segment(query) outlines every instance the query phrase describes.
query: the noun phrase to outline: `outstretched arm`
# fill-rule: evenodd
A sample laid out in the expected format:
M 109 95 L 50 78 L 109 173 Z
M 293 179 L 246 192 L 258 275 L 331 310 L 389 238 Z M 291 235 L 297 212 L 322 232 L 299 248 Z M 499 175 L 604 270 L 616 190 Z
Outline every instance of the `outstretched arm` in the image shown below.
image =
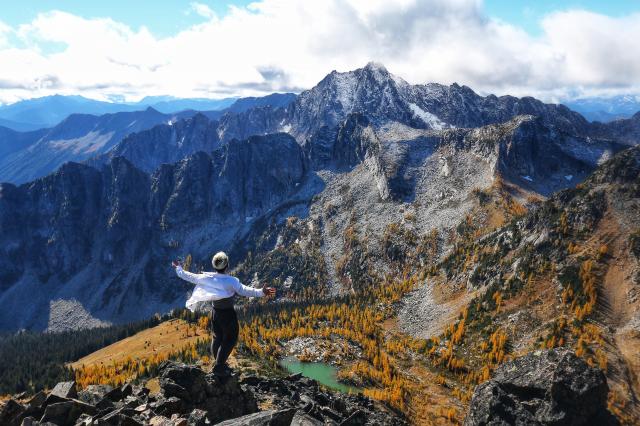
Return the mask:
M 246 297 L 256 297 L 271 296 L 275 295 L 275 289 L 267 287 L 260 289 L 246 286 L 239 282 L 239 280 L 234 280 L 234 291 L 239 295 Z
M 171 263 L 175 269 L 177 276 L 184 280 L 196 285 L 200 283 L 201 275 L 192 273 L 184 270 L 180 264 L 175 261 Z

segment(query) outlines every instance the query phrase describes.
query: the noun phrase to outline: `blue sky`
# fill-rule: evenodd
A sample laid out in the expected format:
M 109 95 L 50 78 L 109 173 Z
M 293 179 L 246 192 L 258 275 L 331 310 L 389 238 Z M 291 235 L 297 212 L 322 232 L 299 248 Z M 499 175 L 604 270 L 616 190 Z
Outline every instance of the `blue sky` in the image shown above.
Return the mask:
M 193 11 L 191 7 L 191 1 L 175 0 L 110 0 L 106 1 L 92 0 L 58 0 L 54 2 L 41 0 L 21 0 L 10 4 L 4 4 L 0 13 L 0 20 L 10 25 L 17 25 L 27 23 L 34 19 L 39 13 L 55 9 L 66 11 L 86 18 L 109 17 L 116 21 L 124 23 L 134 28 L 145 26 L 155 35 L 162 37 L 170 36 L 187 27 L 202 22 L 204 18 Z M 239 0 L 231 2 L 202 0 L 197 3 L 205 4 L 221 17 L 227 14 L 229 6 L 243 7 L 249 4 L 250 0 Z
M 50 94 L 76 94 L 99 99 L 122 98 L 133 101 L 149 95 L 171 95 L 181 97 L 220 97 L 261 95 L 272 92 L 299 91 L 311 87 L 332 70 L 345 71 L 356 69 L 371 61 L 382 63 L 393 73 L 411 83 L 464 84 L 483 94 L 533 95 L 549 102 L 579 97 L 640 93 L 640 0 L 325 0 L 259 0 L 249 9 L 250 0 L 223 1 L 135 0 L 23 0 L 3 3 L 0 16 L 0 104 Z
M 541 30 L 539 23 L 544 16 L 552 12 L 573 9 L 583 9 L 613 17 L 621 17 L 640 10 L 640 1 L 636 0 L 566 0 L 562 1 L 554 0 L 484 0 L 484 7 L 487 14 L 521 27 L 533 35 L 538 35 Z
M 155 35 L 162 37 L 170 36 L 185 28 L 203 21 L 203 17 L 194 12 L 191 7 L 192 1 L 174 0 L 111 0 L 107 1 L 85 0 L 57 0 L 53 2 L 41 0 L 22 0 L 8 4 L 3 4 L 0 19 L 6 23 L 13 26 L 30 22 L 39 13 L 54 9 L 66 11 L 87 18 L 108 17 L 136 28 L 144 25 Z M 571 9 L 583 9 L 614 17 L 623 16 L 632 12 L 640 11 L 640 1 L 636 0 L 511 0 L 484 0 L 484 10 L 488 16 L 497 18 L 521 27 L 535 36 L 540 33 L 540 21 L 545 15 L 555 11 Z M 202 0 L 197 3 L 205 4 L 219 16 L 222 17 L 227 14 L 230 6 L 245 7 L 253 0 L 215 1 Z

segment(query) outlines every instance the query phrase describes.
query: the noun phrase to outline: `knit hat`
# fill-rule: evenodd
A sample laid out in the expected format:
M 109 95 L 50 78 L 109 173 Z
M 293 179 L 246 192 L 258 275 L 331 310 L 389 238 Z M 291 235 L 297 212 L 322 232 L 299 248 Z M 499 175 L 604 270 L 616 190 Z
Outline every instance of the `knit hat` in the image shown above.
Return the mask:
M 213 256 L 212 261 L 213 268 L 217 270 L 223 270 L 227 267 L 229 263 L 228 256 L 223 252 L 218 252 Z

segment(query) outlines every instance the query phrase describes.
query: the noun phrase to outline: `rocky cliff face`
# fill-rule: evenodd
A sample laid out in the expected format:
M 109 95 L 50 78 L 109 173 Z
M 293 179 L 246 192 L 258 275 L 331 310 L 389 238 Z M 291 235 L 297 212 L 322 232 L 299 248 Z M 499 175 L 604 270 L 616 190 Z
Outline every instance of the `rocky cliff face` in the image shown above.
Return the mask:
M 602 123 L 596 122 L 591 124 L 591 134 L 597 136 L 611 139 L 631 146 L 639 144 L 640 138 L 640 111 L 628 119 L 621 119 L 606 123 Z
M 0 322 L 5 329 L 28 327 L 47 328 L 53 300 L 76 300 L 97 318 L 120 321 L 147 316 L 178 304 L 185 288 L 177 286 L 167 260 L 184 254 L 184 250 L 200 250 L 207 253 L 236 239 L 251 220 L 291 198 L 306 177 L 306 164 L 300 146 L 288 135 L 271 135 L 231 142 L 210 155 L 199 153 L 181 162 L 162 167 L 152 175 L 148 175 L 121 157 L 117 157 L 99 170 L 80 164 L 68 163 L 53 175 L 19 187 L 3 183 L 0 194 L 0 224 L 2 244 L 2 291 L 0 303 L 3 307 Z M 20 312 L 15 312 L 14 306 L 23 306 Z
M 217 132 L 217 122 L 209 120 L 205 115 L 198 113 L 192 117 L 175 121 L 170 121 L 154 127 L 148 130 L 130 134 L 120 143 L 104 155 L 90 159 L 87 163 L 91 165 L 98 165 L 105 164 L 115 157 L 124 157 L 141 169 L 149 173 L 153 172 L 162 164 L 174 163 L 183 159 L 198 151 L 210 152 L 217 148 L 220 144 Z

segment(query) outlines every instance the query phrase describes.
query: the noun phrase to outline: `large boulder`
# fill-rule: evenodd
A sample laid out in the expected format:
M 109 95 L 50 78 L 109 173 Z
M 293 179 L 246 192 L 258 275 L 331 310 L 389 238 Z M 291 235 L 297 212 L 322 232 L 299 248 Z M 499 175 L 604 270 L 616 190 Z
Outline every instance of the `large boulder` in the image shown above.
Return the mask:
M 295 413 L 290 426 L 322 426 L 323 422 L 301 411 Z
M 0 409 L 0 425 L 6 425 L 19 424 L 19 421 L 18 421 L 26 410 L 26 407 L 12 399 L 8 399 Z
M 295 413 L 295 409 L 278 410 L 272 410 L 264 411 L 243 416 L 238 418 L 227 420 L 218 424 L 218 426 L 290 426 Z
M 173 400 L 177 402 L 166 409 L 161 410 L 159 405 L 155 411 L 163 415 L 174 414 L 186 414 L 191 413 L 193 409 L 200 409 L 206 411 L 208 419 L 213 422 L 217 422 L 254 413 L 258 411 L 257 403 L 253 393 L 242 388 L 235 376 L 222 380 L 212 374 L 206 374 L 198 367 L 172 362 L 165 362 L 159 367 L 161 375 L 159 380 L 162 395 L 169 401 Z
M 75 381 L 70 381 L 66 382 L 61 382 L 56 385 L 51 392 L 51 394 L 62 398 L 76 398 L 78 397 L 76 385 Z
M 602 370 L 591 367 L 583 360 L 564 347 L 550 350 L 534 352 L 506 363 L 496 370 L 494 378 L 476 387 L 465 422 L 465 426 L 496 425 L 569 425 L 573 426 L 597 424 L 602 425 L 614 425 L 618 422 L 607 410 L 608 385 Z
M 45 409 L 41 422 L 51 422 L 60 425 L 65 425 L 74 424 L 82 414 L 94 415 L 98 412 L 96 408 L 79 400 L 67 400 L 69 401 L 59 402 L 48 405 Z
M 206 388 L 207 390 L 207 383 L 204 371 L 196 366 L 187 365 L 168 362 L 161 367 L 162 371 L 159 382 L 165 396 L 170 397 L 176 397 L 187 402 L 195 404 L 203 402 L 207 397 Z
M 113 391 L 113 387 L 109 385 L 99 384 L 97 385 L 90 385 L 86 388 L 78 392 L 78 399 L 84 402 L 92 405 L 96 405 L 100 401 L 109 393 Z

